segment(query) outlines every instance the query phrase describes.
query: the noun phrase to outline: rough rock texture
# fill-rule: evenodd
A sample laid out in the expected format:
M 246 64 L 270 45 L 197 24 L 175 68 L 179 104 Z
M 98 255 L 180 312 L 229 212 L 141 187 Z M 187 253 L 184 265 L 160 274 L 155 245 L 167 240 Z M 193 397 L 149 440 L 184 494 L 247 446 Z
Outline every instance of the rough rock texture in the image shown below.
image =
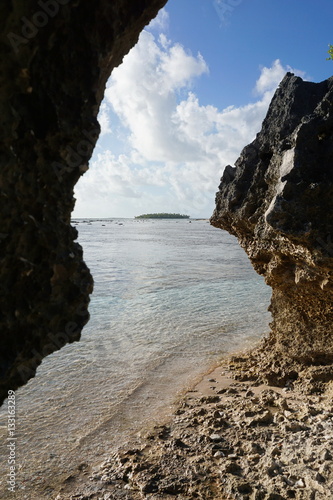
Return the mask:
M 272 315 L 271 334 L 259 351 L 250 355 L 250 367 L 271 383 L 282 384 L 288 379 L 297 379 L 303 367 L 309 367 L 313 380 L 324 381 L 332 377 L 333 349 L 333 284 L 332 280 L 333 260 L 333 159 L 333 77 L 318 84 L 306 82 L 288 72 L 274 96 L 260 132 L 252 143 L 244 148 L 234 168 L 226 166 L 216 198 L 216 207 L 210 224 L 225 229 L 236 236 L 248 255 L 256 271 L 265 277 L 266 283 L 272 287 L 272 298 L 270 308 Z
M 73 186 L 84 172 L 99 134 L 99 127 L 96 118 L 106 83 L 112 69 L 121 63 L 123 57 L 137 41 L 140 31 L 155 16 L 166 0 L 23 0 L 2 0 L 0 8 L 1 39 L 0 44 L 1 72 L 0 109 L 0 191 L 1 203 L 0 226 L 0 319 L 1 342 L 0 363 L 0 402 L 5 398 L 8 389 L 15 389 L 34 376 L 36 368 L 45 356 L 66 344 L 79 339 L 82 328 L 88 319 L 87 308 L 92 287 L 92 278 L 82 259 L 82 249 L 75 241 L 78 232 L 70 225 L 70 216 L 74 205 Z
M 307 396 L 294 390 L 292 384 L 283 389 L 243 382 L 235 382 L 229 377 L 233 374 L 223 367 L 214 371 L 214 378 L 210 376 L 183 400 L 171 422 L 147 432 L 130 447 L 111 454 L 103 462 L 92 469 L 84 462 L 79 470 L 47 497 L 46 491 L 30 496 L 26 490 L 26 499 L 33 500 L 52 497 L 56 500 L 115 499 L 138 500 L 142 499 L 161 500 L 171 499 L 186 500 L 196 499 L 235 500 L 325 500 L 333 497 L 333 425 L 332 388 L 327 387 L 326 395 Z M 209 394 L 200 390 L 209 381 Z

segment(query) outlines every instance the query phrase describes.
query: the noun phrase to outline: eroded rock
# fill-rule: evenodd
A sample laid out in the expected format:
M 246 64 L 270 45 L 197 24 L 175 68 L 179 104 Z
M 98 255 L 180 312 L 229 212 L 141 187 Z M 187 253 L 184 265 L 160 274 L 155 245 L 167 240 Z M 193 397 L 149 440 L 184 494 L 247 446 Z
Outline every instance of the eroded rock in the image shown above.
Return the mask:
M 332 378 L 333 348 L 333 286 L 332 281 L 333 259 L 333 108 L 333 78 L 317 84 L 304 81 L 288 72 L 274 96 L 260 132 L 252 143 L 244 148 L 233 169 L 230 165 L 225 169 L 216 199 L 216 207 L 210 223 L 235 235 L 247 253 L 256 271 L 265 277 L 266 283 L 272 287 L 272 298 L 270 308 L 272 315 L 271 332 L 257 356 L 253 354 L 252 372 L 265 374 L 268 382 L 281 385 L 293 383 L 300 375 L 302 368 L 312 366 L 311 380 L 317 379 L 317 385 Z M 252 374 L 250 369 L 242 375 L 243 379 Z

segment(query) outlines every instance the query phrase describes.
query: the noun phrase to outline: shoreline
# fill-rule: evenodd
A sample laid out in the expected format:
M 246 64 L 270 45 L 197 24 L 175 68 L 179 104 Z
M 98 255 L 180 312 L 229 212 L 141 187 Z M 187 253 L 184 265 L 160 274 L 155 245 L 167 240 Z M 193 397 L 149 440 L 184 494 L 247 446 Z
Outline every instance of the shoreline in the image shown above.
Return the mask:
M 325 500 L 333 497 L 333 422 L 332 387 L 327 383 L 326 392 L 315 394 L 304 393 L 290 382 L 283 388 L 252 381 L 237 381 L 237 370 L 231 358 L 242 354 L 246 357 L 247 351 L 226 356 L 219 365 L 213 367 L 176 399 L 174 414 L 149 429 L 147 425 L 136 437 L 135 442 L 130 442 L 97 466 L 84 468 L 74 477 L 63 483 L 58 493 L 53 496 L 54 500 L 115 499 L 170 499 L 189 500 L 193 498 L 228 500 L 282 500 L 292 498 L 299 500 Z

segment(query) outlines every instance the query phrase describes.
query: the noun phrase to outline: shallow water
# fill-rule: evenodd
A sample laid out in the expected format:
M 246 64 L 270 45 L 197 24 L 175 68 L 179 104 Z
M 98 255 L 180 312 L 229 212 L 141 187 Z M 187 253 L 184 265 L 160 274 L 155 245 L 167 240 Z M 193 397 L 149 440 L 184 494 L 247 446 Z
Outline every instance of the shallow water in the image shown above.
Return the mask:
M 99 462 L 111 448 L 122 444 L 150 420 L 168 412 L 177 394 L 225 354 L 251 344 L 267 331 L 270 317 L 266 310 L 270 299 L 270 290 L 253 270 L 245 254 L 235 239 L 223 231 L 211 227 L 207 221 L 114 219 L 110 220 L 79 221 L 77 226 L 86 261 L 94 277 L 95 288 L 90 307 L 91 320 L 85 328 L 80 342 L 69 345 L 46 358 L 38 369 L 36 378 L 17 391 L 18 463 L 20 470 L 16 480 L 23 498 L 35 498 L 32 491 L 37 484 L 47 484 L 83 461 Z M 6 404 L 0 412 L 1 437 L 6 437 Z M 6 450 L 1 450 L 2 464 L 6 458 Z M 2 479 L 0 494 L 5 485 Z

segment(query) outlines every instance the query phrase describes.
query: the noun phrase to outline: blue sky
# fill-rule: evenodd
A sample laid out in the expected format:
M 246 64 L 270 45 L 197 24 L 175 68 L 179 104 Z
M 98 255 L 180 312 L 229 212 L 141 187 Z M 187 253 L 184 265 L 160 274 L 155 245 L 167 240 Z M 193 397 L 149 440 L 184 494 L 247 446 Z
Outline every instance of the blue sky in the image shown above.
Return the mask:
M 75 217 L 130 217 L 149 212 L 181 212 L 196 217 L 209 217 L 213 211 L 215 194 L 225 165 L 234 163 L 242 149 L 259 131 L 273 93 L 286 71 L 291 71 L 310 81 L 321 81 L 333 75 L 333 62 L 326 61 L 328 44 L 333 42 L 333 17 L 331 0 L 209 0 L 169 0 L 166 6 L 141 35 L 138 43 L 111 76 L 100 112 L 102 132 L 90 163 L 90 169 L 79 182 L 76 189 Z

